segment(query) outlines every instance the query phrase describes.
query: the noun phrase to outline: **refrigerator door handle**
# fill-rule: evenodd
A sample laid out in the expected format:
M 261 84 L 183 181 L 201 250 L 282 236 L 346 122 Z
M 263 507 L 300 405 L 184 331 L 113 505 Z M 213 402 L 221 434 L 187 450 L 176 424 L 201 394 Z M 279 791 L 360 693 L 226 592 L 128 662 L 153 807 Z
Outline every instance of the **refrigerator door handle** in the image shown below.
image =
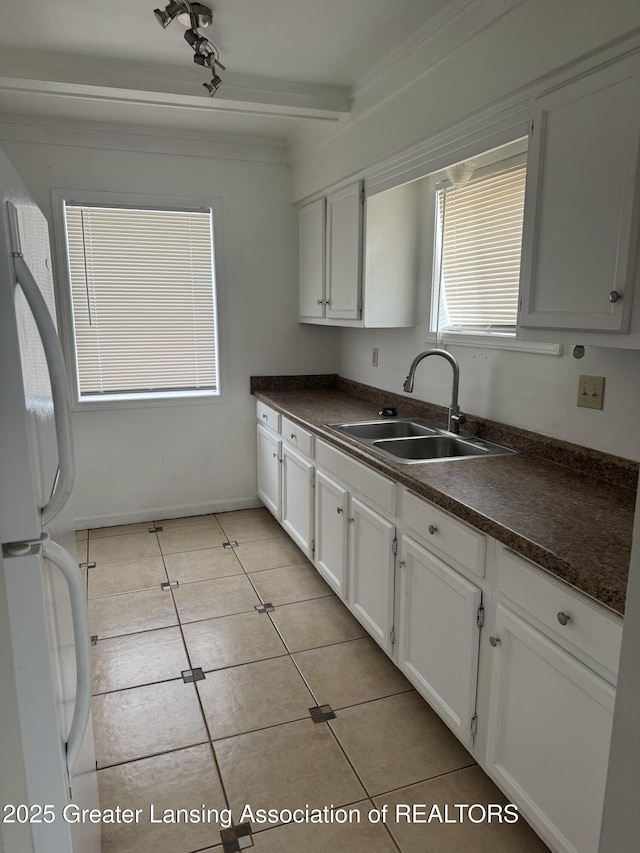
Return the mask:
M 71 424 L 71 413 L 65 363 L 56 329 L 43 296 L 28 266 L 20 253 L 14 253 L 14 261 L 16 278 L 24 294 L 35 321 L 42 343 L 49 372 L 53 403 L 59 466 L 58 474 L 51 496 L 41 511 L 41 519 L 43 526 L 51 521 L 63 508 L 71 494 L 75 477 L 75 468 Z
M 69 592 L 73 625 L 76 662 L 76 693 L 74 709 L 67 742 L 66 758 L 69 777 L 80 752 L 89 719 L 92 693 L 92 656 L 87 605 L 83 580 L 77 564 L 68 552 L 45 534 L 43 538 L 42 550 L 44 557 L 60 570 L 66 581 Z

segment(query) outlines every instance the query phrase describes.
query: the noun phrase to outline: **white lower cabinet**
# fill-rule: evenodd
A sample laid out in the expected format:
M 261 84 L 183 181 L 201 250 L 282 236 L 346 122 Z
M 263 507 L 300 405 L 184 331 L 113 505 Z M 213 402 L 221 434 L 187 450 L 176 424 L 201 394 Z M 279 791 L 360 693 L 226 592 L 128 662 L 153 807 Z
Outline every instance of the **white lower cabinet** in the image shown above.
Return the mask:
M 281 523 L 283 527 L 307 557 L 311 558 L 313 553 L 313 508 L 314 464 L 284 443 L 282 450 L 282 479 Z
M 315 494 L 315 535 L 316 541 L 315 566 L 370 634 L 390 656 L 393 651 L 395 568 L 397 545 L 395 517 L 397 484 L 322 441 L 316 443 L 316 462 L 318 466 Z
M 316 475 L 315 502 L 315 529 L 316 533 L 315 552 L 315 563 L 318 571 L 337 595 L 346 600 L 347 594 L 347 565 L 348 553 L 347 549 L 348 533 L 347 523 L 349 494 L 346 488 L 322 471 L 318 471 Z
M 605 787 L 615 691 L 610 684 L 506 606 L 499 603 L 495 623 L 487 754 L 487 767 L 505 793 L 512 798 L 554 851 L 565 853 L 597 853 Z
M 393 618 L 396 538 L 395 525 L 370 507 L 357 497 L 351 497 L 348 521 L 350 527 L 349 534 L 349 578 L 348 603 L 352 612 L 381 646 L 390 654 L 393 643 Z
M 272 430 L 259 423 L 257 427 L 257 491 L 258 495 L 265 505 L 277 519 L 281 520 L 281 454 L 282 442 L 280 436 Z
M 393 635 L 396 535 L 395 523 L 386 518 L 356 495 L 351 494 L 349 488 L 323 471 L 318 471 L 316 477 L 315 504 L 315 565 L 319 572 L 383 649 L 391 656 L 394 639 Z
M 467 747 L 472 745 L 475 728 L 475 713 L 479 642 L 482 619 L 482 593 L 479 588 L 411 538 L 404 535 L 402 541 L 400 575 L 399 643 L 398 660 L 400 669 Z
M 258 401 L 257 450 L 257 493 L 261 500 L 308 558 L 313 559 L 314 485 L 313 441 L 311 434 L 284 418 L 271 409 Z

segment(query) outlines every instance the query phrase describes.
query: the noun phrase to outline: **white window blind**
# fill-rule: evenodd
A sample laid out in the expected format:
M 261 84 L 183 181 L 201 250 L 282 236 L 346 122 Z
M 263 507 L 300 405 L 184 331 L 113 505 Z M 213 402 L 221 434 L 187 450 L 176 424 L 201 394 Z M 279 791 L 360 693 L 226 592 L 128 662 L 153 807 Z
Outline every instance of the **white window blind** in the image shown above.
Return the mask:
M 165 392 L 218 391 L 215 287 L 211 211 L 142 209 L 65 204 L 65 216 L 79 392 L 80 399 L 105 395 L 158 396 Z
M 470 181 L 464 185 L 448 187 L 437 192 L 440 241 L 440 329 L 466 331 L 507 333 L 515 331 L 518 300 L 526 165 L 520 165 Z

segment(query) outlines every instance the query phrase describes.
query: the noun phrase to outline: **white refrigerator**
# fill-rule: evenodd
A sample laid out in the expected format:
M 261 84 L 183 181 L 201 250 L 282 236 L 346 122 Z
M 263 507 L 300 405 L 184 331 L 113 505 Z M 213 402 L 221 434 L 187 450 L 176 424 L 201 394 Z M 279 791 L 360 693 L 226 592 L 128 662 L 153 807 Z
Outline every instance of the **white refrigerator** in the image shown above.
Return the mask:
M 99 853 L 101 828 L 87 820 L 76 824 L 70 802 L 86 809 L 99 806 L 90 712 L 91 688 L 91 653 L 85 583 L 77 559 L 69 499 L 73 485 L 74 469 L 68 384 L 57 336 L 47 221 L 26 190 L 4 152 L 0 148 L 0 539 L 2 546 L 0 570 L 0 851 L 7 853 Z

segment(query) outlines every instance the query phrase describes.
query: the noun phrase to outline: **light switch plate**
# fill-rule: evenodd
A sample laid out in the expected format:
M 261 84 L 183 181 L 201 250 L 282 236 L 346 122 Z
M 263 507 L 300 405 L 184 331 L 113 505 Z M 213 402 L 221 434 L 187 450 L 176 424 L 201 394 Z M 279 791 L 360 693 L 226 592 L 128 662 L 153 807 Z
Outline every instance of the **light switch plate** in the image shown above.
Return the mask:
M 601 410 L 603 409 L 603 398 L 605 377 L 585 375 L 580 375 L 579 380 L 579 384 L 577 406 Z

